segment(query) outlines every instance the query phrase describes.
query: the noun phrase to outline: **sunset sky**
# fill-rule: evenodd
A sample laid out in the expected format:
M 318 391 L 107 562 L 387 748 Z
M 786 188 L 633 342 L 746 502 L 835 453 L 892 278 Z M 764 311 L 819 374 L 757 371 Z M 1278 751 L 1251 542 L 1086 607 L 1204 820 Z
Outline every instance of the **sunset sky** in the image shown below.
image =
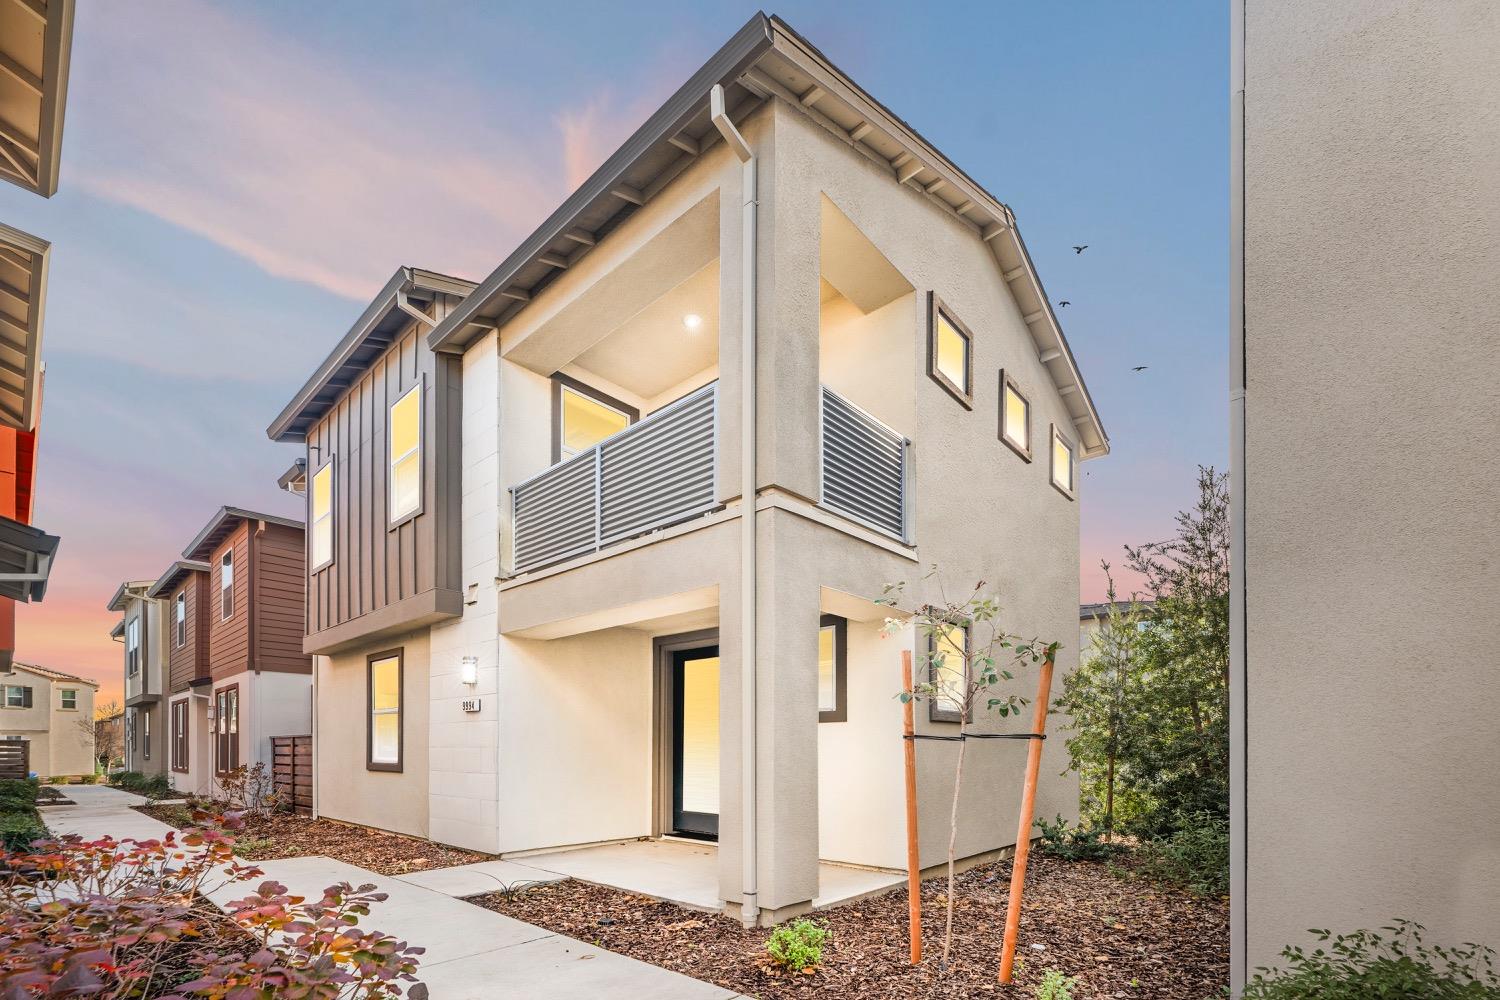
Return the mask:
M 63 538 L 44 604 L 19 609 L 17 658 L 102 680 L 104 698 L 119 696 L 122 655 L 105 604 L 122 579 L 155 579 L 223 503 L 300 517 L 300 505 L 274 484 L 297 450 L 268 442 L 263 429 L 399 264 L 481 279 L 756 10 L 744 3 L 247 2 L 153 1 L 78 5 L 59 193 L 49 201 L 0 185 L 0 219 L 54 243 L 43 355 L 47 368 L 34 523 Z M 1113 443 L 1113 454 L 1082 466 L 1082 600 L 1102 599 L 1101 557 L 1120 563 L 1121 546 L 1168 535 L 1174 512 L 1194 499 L 1194 466 L 1227 460 L 1225 4 L 993 3 L 954 5 L 789 3 L 773 9 L 1014 211 L 1051 296 L 1073 303 L 1059 314 Z

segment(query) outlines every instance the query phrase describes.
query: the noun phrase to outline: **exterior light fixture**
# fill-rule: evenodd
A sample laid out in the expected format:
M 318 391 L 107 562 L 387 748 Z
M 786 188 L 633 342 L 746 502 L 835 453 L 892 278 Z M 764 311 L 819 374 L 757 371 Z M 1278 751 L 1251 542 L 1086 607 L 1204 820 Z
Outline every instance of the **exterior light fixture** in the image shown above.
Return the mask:
M 461 669 L 461 681 L 466 685 L 476 685 L 478 680 L 478 667 L 479 661 L 477 656 L 466 656 L 462 658 Z
M 699 331 L 703 324 L 703 320 L 701 316 L 695 313 L 688 313 L 683 318 L 683 325 L 685 330 L 691 333 L 695 333 Z

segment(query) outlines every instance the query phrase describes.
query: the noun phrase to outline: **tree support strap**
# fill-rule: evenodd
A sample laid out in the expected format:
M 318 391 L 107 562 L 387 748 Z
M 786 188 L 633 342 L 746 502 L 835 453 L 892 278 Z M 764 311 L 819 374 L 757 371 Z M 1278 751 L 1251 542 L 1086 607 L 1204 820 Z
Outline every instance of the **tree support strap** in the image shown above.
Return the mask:
M 915 734 L 904 734 L 902 739 L 961 742 L 972 739 L 1046 740 L 1047 736 L 1043 733 L 994 734 L 966 733 L 957 735 Z

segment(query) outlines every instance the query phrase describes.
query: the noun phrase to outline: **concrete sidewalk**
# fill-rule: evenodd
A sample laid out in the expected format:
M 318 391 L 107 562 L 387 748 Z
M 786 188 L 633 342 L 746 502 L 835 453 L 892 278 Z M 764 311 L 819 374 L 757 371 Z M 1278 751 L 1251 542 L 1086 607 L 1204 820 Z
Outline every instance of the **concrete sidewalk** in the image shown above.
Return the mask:
M 320 856 L 257 862 L 267 878 L 286 884 L 292 893 L 316 899 L 328 885 L 346 881 L 354 885 L 373 884 L 390 898 L 375 906 L 365 925 L 426 949 L 417 975 L 434 1000 L 477 1000 L 498 997 L 546 997 L 550 1000 L 735 1000 L 731 991 L 579 942 L 466 902 L 445 891 L 415 883 L 416 876 L 390 877 Z M 55 834 L 75 834 L 90 840 L 106 837 L 158 840 L 172 828 L 130 808 L 145 799 L 104 786 L 68 786 L 67 794 L 78 804 L 45 808 L 42 819 Z M 549 877 L 523 865 L 478 872 L 453 869 L 421 873 L 423 882 L 479 893 L 496 887 L 495 881 L 512 882 Z M 252 883 L 235 883 L 212 894 L 218 903 L 247 895 Z

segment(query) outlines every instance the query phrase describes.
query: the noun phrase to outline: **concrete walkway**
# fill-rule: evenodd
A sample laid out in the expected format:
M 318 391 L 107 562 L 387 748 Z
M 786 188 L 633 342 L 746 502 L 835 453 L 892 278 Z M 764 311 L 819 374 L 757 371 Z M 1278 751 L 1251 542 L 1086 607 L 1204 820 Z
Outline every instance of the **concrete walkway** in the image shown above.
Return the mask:
M 357 886 L 373 883 L 390 898 L 375 907 L 366 925 L 425 948 L 418 975 L 435 1000 L 477 1000 L 499 996 L 546 997 L 556 1000 L 606 1000 L 649 997 L 655 1000 L 734 1000 L 731 991 L 579 942 L 460 900 L 454 893 L 416 883 L 415 876 L 389 877 L 323 857 L 304 857 L 257 863 L 267 877 L 286 884 L 292 893 L 317 899 L 325 887 L 345 880 Z M 67 792 L 77 805 L 44 808 L 42 817 L 53 832 L 97 839 L 104 837 L 159 839 L 172 828 L 130 808 L 146 800 L 105 786 L 68 786 Z M 515 864 L 516 871 L 504 868 L 446 876 L 454 889 L 476 884 L 463 894 L 488 891 L 501 882 L 538 880 L 535 870 Z M 250 886 L 239 882 L 213 894 L 219 903 L 243 896 Z M 440 870 L 421 874 L 438 883 L 445 878 Z M 510 863 L 500 861 L 483 864 L 500 867 Z

